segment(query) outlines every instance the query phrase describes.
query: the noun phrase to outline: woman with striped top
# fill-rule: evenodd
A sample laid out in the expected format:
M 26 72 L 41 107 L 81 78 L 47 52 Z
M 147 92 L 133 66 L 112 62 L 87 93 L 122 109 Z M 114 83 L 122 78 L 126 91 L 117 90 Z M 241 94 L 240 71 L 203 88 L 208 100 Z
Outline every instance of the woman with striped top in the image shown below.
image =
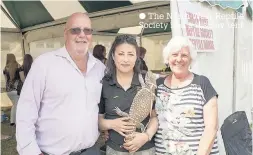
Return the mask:
M 172 73 L 165 77 L 157 80 L 157 86 L 156 110 L 159 122 L 159 127 L 155 137 L 156 155 L 162 155 L 218 155 L 219 153 L 216 134 L 218 129 L 218 118 L 217 99 L 218 95 L 207 77 L 190 72 L 189 69 L 194 62 L 198 54 L 193 49 L 191 42 L 186 38 L 177 36 L 171 39 L 171 40 L 165 48 L 163 52 L 163 57 L 166 63 L 168 63 L 172 71 Z

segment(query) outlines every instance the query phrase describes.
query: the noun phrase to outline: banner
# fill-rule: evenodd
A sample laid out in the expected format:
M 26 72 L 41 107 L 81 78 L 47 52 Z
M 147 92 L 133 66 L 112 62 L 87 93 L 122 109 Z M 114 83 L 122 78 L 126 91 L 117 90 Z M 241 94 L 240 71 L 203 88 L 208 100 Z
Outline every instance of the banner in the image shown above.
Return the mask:
M 196 3 L 192 3 L 185 1 L 178 1 L 179 19 L 180 17 L 182 32 L 183 32 L 183 36 L 187 36 L 194 46 L 196 51 L 199 52 L 213 52 L 217 49 L 215 48 L 214 35 L 214 30 L 215 32 L 214 26 L 215 24 L 211 23 L 216 19 L 212 18 L 211 20 L 211 16 L 207 14 L 200 5 L 196 5 Z

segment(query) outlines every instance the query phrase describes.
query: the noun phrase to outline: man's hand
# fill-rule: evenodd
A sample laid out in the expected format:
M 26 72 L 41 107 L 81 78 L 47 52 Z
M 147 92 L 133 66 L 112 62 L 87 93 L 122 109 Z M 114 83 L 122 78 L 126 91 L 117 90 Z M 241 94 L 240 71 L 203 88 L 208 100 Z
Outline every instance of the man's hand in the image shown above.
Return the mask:
M 132 153 L 133 152 L 135 152 L 139 150 L 143 145 L 149 141 L 149 136 L 145 133 L 141 133 L 135 132 L 133 136 L 133 140 L 129 141 L 128 141 L 125 143 L 123 145 L 125 149 Z M 129 139 L 129 137 L 125 137 L 125 139 Z M 131 136 L 133 135 L 128 135 Z
M 102 137 L 106 142 L 109 138 L 109 134 L 108 130 L 105 130 L 101 132 L 102 136 Z

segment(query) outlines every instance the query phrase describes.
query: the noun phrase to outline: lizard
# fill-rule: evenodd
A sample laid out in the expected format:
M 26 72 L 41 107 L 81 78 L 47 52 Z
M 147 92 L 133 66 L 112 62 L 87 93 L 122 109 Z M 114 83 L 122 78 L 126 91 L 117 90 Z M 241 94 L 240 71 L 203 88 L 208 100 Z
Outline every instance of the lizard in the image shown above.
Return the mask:
M 152 72 L 148 71 L 145 76 L 145 83 L 141 74 L 139 74 L 139 78 L 138 76 L 141 86 L 141 88 L 137 93 L 134 98 L 130 108 L 129 114 L 120 110 L 118 107 L 114 107 L 116 108 L 114 109 L 119 116 L 125 117 L 129 117 L 131 122 L 135 124 L 135 128 L 134 131 L 126 133 L 124 134 L 129 135 L 133 135 L 136 130 L 136 128 L 141 128 L 141 132 L 144 132 L 145 128 L 143 124 L 141 123 L 149 114 L 151 115 L 152 108 L 154 99 L 155 99 L 156 79 L 155 75 Z M 132 140 L 132 138 L 128 139 L 126 140 Z

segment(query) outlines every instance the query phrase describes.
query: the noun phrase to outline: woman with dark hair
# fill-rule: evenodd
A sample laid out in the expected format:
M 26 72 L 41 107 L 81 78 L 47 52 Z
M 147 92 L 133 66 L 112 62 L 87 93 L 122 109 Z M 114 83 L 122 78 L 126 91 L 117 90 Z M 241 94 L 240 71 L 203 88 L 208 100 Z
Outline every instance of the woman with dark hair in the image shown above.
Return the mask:
M 101 61 L 102 61 L 102 63 L 106 64 L 106 59 L 107 61 L 106 56 L 106 50 L 105 46 L 101 45 L 96 45 L 93 50 L 93 56 Z
M 24 72 L 24 76 L 26 77 L 30 69 L 33 62 L 33 59 L 31 55 L 30 54 L 26 54 L 24 57 L 23 65 L 20 67 L 22 68 Z
M 139 55 L 141 62 L 141 67 L 140 67 L 142 71 L 147 72 L 148 70 L 148 68 L 144 59 L 144 58 L 146 54 L 146 49 L 143 47 L 139 47 Z
M 25 54 L 23 62 L 23 64 L 18 70 L 18 71 L 21 81 L 17 89 L 18 96 L 19 94 L 20 96 L 20 94 L 22 87 L 22 86 L 29 71 L 33 62 L 33 59 L 31 55 L 29 54 Z
M 129 122 L 130 117 L 120 117 L 116 112 L 114 108 L 117 107 L 126 113 L 129 113 L 133 100 L 138 91 L 141 86 L 139 78 L 140 70 L 140 61 L 137 55 L 138 48 L 136 40 L 134 36 L 128 35 L 121 35 L 117 36 L 113 43 L 109 53 L 109 58 L 108 58 L 106 74 L 103 80 L 103 85 L 99 107 L 99 126 L 100 130 L 104 131 L 108 131 L 108 139 L 106 142 L 107 147 L 106 152 L 107 155 L 127 155 L 130 153 L 136 155 L 153 155 L 155 150 L 154 147 L 154 141 L 152 137 L 156 133 L 158 126 L 158 121 L 154 109 L 152 109 L 152 114 L 145 119 L 142 123 L 147 129 L 143 132 L 135 132 L 132 140 L 125 140 L 128 138 L 126 133 L 131 132 L 135 130 L 135 124 Z

